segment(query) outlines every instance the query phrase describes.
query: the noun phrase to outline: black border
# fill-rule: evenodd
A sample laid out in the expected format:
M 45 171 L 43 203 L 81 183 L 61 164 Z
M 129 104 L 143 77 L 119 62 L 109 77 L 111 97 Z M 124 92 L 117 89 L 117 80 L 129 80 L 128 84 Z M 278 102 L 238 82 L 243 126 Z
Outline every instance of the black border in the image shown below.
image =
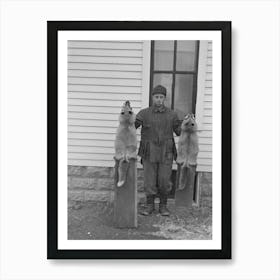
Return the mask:
M 47 178 L 48 182 L 47 197 L 47 258 L 50 259 L 231 259 L 231 21 L 225 21 L 139 21 L 47 21 L 47 90 L 48 94 L 47 101 L 47 133 L 48 149 Z M 58 156 L 58 145 L 57 140 L 58 132 L 58 104 L 57 100 L 58 96 L 58 70 L 58 57 L 57 42 L 59 30 L 163 30 L 220 30 L 222 34 L 222 134 L 222 244 L 222 250 L 58 250 L 58 237 L 57 233 L 58 223 L 57 215 L 58 207 L 58 196 L 57 198 L 58 185 L 57 178 L 58 166 L 57 162 Z

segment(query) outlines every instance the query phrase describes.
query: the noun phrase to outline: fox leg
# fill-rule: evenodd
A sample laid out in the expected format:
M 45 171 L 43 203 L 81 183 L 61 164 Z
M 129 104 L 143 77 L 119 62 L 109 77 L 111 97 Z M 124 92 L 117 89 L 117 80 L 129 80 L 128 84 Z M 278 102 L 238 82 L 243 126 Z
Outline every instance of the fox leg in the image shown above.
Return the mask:
M 127 147 L 127 155 L 126 153 L 127 160 L 133 159 L 137 159 L 137 151 L 136 153 L 137 148 L 137 144 L 135 142 L 135 145 L 131 145 Z
M 115 153 L 114 159 L 118 161 L 120 161 L 124 159 L 125 157 L 125 156 L 121 151 L 120 153 L 119 151 Z
M 127 175 L 127 173 L 129 165 L 129 161 L 124 160 L 126 159 L 121 159 L 123 160 L 120 160 L 118 170 L 118 180 L 117 187 L 121 187 L 125 184 Z
M 178 156 L 176 160 L 176 163 L 180 165 L 182 165 L 184 163 L 184 159 L 180 156 Z
M 183 163 L 182 168 L 189 168 L 190 167 L 189 162 L 188 160 L 187 160 Z
M 179 179 L 178 190 L 182 190 L 184 189 L 186 185 L 187 173 L 188 169 L 187 167 L 181 166 L 180 174 Z
M 131 159 L 137 159 L 137 155 L 136 152 L 132 152 L 134 153 L 128 153 L 127 156 L 126 155 L 128 161 Z

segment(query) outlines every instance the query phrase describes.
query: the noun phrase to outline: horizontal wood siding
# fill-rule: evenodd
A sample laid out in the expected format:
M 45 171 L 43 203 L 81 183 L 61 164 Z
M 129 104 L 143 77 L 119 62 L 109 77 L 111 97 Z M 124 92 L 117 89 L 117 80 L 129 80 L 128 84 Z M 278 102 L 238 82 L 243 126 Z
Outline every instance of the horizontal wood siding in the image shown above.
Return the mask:
M 125 100 L 130 100 L 135 114 L 142 108 L 143 74 L 143 41 L 68 41 L 68 165 L 93 166 L 114 166 L 114 142 L 120 109 Z M 139 131 L 138 133 L 138 141 L 140 140 Z
M 201 47 L 199 68 L 198 71 L 200 85 L 198 85 L 197 112 L 197 116 L 200 130 L 199 134 L 199 147 L 200 151 L 198 155 L 198 162 L 197 171 L 206 172 L 212 172 L 212 41 L 201 41 Z

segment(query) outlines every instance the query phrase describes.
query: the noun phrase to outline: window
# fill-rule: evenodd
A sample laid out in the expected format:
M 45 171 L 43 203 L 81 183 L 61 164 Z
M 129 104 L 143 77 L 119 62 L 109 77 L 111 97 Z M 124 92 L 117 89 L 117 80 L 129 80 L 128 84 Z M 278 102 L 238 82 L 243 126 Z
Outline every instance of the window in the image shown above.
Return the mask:
M 171 108 L 177 112 L 180 119 L 183 119 L 184 116 L 189 113 L 195 113 L 196 97 L 197 85 L 196 87 L 197 79 L 198 57 L 199 41 L 192 41 L 189 40 L 185 41 L 152 41 L 151 46 L 151 84 L 150 92 L 152 92 L 152 88 L 160 84 L 167 88 L 166 106 Z M 150 99 L 150 105 L 151 103 L 151 97 Z

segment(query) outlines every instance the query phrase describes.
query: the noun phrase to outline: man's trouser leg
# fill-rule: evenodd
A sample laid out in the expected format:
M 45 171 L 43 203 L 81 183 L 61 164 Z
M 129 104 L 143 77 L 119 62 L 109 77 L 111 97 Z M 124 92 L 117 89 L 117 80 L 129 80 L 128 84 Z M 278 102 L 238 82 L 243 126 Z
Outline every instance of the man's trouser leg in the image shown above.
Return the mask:
M 160 199 L 159 211 L 163 216 L 167 216 L 170 214 L 168 209 L 167 208 L 167 196 L 171 189 L 171 179 L 172 167 L 172 163 L 160 163 L 158 167 L 158 183 L 159 187 Z
M 148 160 L 143 159 L 144 179 L 144 188 L 146 196 L 146 209 L 141 213 L 144 215 L 151 215 L 154 210 L 154 203 L 155 195 L 157 194 L 157 190 L 156 186 L 157 182 L 158 164 L 156 163 L 152 163 Z

